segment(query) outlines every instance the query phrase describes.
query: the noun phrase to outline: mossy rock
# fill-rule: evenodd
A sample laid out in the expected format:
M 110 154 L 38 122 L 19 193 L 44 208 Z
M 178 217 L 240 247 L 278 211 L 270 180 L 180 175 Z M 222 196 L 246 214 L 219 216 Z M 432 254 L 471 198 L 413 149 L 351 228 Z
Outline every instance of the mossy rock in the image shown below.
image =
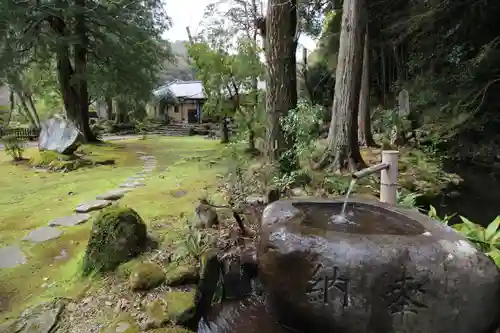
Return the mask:
M 196 284 L 199 280 L 199 269 L 194 264 L 188 263 L 181 263 L 175 266 L 171 265 L 168 269 L 166 275 L 166 284 L 170 286 L 178 286 L 192 284 Z
M 101 211 L 94 221 L 90 238 L 86 250 L 83 262 L 83 274 L 87 275 L 93 272 L 103 272 L 115 270 L 121 264 L 137 256 L 146 250 L 148 242 L 147 231 L 147 227 L 139 215 L 133 209 L 116 206 L 112 206 Z
M 166 315 L 169 320 L 174 323 L 177 323 L 177 321 L 181 316 L 181 315 L 194 306 L 195 292 L 194 290 L 192 291 L 174 291 L 168 292 L 164 294 L 163 299 L 166 304 Z
M 79 158 L 74 155 L 66 155 L 60 154 L 56 152 L 46 150 L 48 151 L 40 151 L 30 160 L 30 164 L 37 167 L 43 167 L 55 171 L 73 171 L 86 166 L 94 164 L 90 161 Z
M 148 326 L 152 327 L 157 328 L 161 327 L 168 322 L 169 318 L 168 319 L 168 314 L 166 310 L 166 307 L 162 300 L 157 299 L 150 303 L 146 307 L 146 312 L 148 316 Z
M 105 328 L 101 330 L 101 333 L 140 333 L 141 331 L 140 327 L 139 327 L 134 319 L 128 314 L 120 314 L 110 325 Z
M 160 265 L 153 263 L 150 262 L 146 263 L 142 263 L 136 266 L 131 272 L 129 280 L 130 286 L 132 290 L 148 290 L 154 288 L 158 286 L 165 281 L 165 273 Z

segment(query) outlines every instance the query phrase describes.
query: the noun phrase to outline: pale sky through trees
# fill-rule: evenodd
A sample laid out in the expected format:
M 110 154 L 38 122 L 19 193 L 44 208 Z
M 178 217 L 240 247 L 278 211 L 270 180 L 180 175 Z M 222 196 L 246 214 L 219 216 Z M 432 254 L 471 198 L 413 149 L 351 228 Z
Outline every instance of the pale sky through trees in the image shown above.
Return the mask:
M 166 0 L 166 9 L 169 16 L 171 17 L 173 25 L 171 29 L 163 36 L 171 41 L 182 40 L 187 40 L 188 38 L 186 31 L 186 26 L 189 26 L 194 36 L 197 33 L 200 22 L 202 20 L 204 12 L 206 6 L 215 0 Z M 311 51 L 315 48 L 315 42 L 310 38 L 306 36 L 301 36 L 298 43 Z M 302 47 L 299 45 L 297 52 L 302 52 Z

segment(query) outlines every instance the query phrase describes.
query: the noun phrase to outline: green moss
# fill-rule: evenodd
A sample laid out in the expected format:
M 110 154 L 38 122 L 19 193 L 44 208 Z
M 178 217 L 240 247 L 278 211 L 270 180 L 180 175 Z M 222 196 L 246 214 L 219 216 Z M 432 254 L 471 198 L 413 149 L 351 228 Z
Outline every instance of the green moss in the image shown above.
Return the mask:
M 164 239 L 163 246 L 170 249 L 179 239 L 185 238 L 185 220 L 180 216 L 192 214 L 194 201 L 203 195 L 213 196 L 218 190 L 219 175 L 227 171 L 225 160 L 211 168 L 206 167 L 206 161 L 214 160 L 225 147 L 216 140 L 206 140 L 200 137 L 174 137 L 150 136 L 149 140 L 141 141 L 135 139 L 96 145 L 83 145 L 76 153 L 82 152 L 86 159 L 95 160 L 115 159 L 115 165 L 81 169 L 67 173 L 37 172 L 23 165 L 11 164 L 12 157 L 0 150 L 0 174 L 9 176 L 0 177 L 0 246 L 16 244 L 30 230 L 46 225 L 48 221 L 63 216 L 71 215 L 77 205 L 113 188 L 142 168 L 143 163 L 135 152 L 142 151 L 156 156 L 158 168 L 152 173 L 154 181 L 146 180 L 147 186 L 135 189 L 120 200 L 120 204 L 134 208 L 146 223 L 152 223 L 156 232 Z M 92 223 L 87 223 L 66 229 L 59 239 L 39 244 L 22 243 L 21 247 L 29 259 L 27 264 L 0 271 L 0 295 L 8 295 L 0 316 L 0 322 L 17 317 L 23 310 L 53 297 L 80 297 L 83 292 L 97 293 L 104 280 L 98 275 L 91 275 L 92 278 L 81 279 L 82 265 L 80 258 L 84 257 Z M 179 186 L 188 193 L 180 198 L 173 198 L 167 190 Z M 24 158 L 32 158 L 38 154 L 38 148 L 26 148 Z M 183 157 L 203 156 L 202 162 L 187 162 Z M 53 259 L 63 252 L 68 254 L 64 259 Z M 41 288 L 44 283 L 51 287 Z M 128 279 L 129 274 L 125 274 L 123 278 Z M 141 260 L 133 260 L 136 264 Z
M 176 286 L 188 284 L 193 284 L 197 282 L 199 278 L 199 269 L 194 264 L 190 263 L 180 263 L 177 265 L 172 265 L 168 267 L 166 275 L 166 284 L 170 286 Z
M 128 279 L 133 271 L 134 271 L 136 267 L 142 264 L 141 258 L 135 258 L 131 260 L 121 264 L 117 267 L 115 273 L 117 277 L 124 279 Z
M 83 167 L 93 165 L 92 161 L 86 160 L 78 157 L 74 155 L 65 155 L 52 151 L 39 151 L 30 159 L 30 163 L 32 166 L 48 168 L 49 170 L 58 171 L 73 171 Z
M 140 333 L 141 331 L 135 320 L 128 314 L 120 314 L 109 326 L 100 331 L 103 333 Z
M 194 290 L 192 291 L 174 291 L 168 292 L 164 294 L 163 299 L 167 305 L 167 311 L 166 315 L 169 320 L 175 323 L 180 316 L 186 311 L 194 306 L 194 298 L 195 294 Z
M 157 264 L 148 262 L 150 263 L 142 263 L 136 266 L 132 271 L 130 275 L 130 285 L 133 290 L 147 290 L 158 286 L 165 281 L 165 274 L 161 266 Z
M 54 151 L 51 151 L 47 150 L 45 151 L 38 151 L 34 154 L 30 160 L 30 164 L 34 166 L 48 166 L 52 163 L 58 161 L 69 161 L 75 158 L 74 156 L 70 155 L 66 155 L 60 154 Z
M 113 270 L 123 263 L 137 256 L 145 250 L 147 245 L 147 234 L 146 225 L 136 211 L 126 207 L 112 206 L 100 212 L 93 224 L 91 236 L 88 243 L 83 264 L 83 274 L 87 275 L 94 271 L 97 272 L 104 272 Z
M 153 323 L 155 327 L 160 327 L 167 323 L 168 319 L 168 315 L 165 306 L 161 300 L 154 300 L 154 301 L 148 304 L 146 308 L 146 312 L 148 316 L 148 320 L 152 322 Z

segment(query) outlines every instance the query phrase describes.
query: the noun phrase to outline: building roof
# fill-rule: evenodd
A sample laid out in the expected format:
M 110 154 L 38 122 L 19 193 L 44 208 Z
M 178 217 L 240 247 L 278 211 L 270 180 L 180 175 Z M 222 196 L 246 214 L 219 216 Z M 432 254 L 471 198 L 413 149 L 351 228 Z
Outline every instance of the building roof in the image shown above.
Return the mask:
M 160 87 L 153 91 L 153 94 L 158 97 L 162 97 L 168 94 L 172 94 L 175 98 L 188 99 L 204 99 L 205 97 L 203 90 L 203 86 L 201 81 L 182 81 L 176 80 Z
M 202 81 L 184 81 L 176 80 L 159 87 L 152 92 L 156 97 L 163 98 L 167 96 L 172 97 L 178 99 L 206 99 L 203 87 Z M 258 81 L 258 89 L 265 90 L 266 88 L 266 83 L 263 81 Z

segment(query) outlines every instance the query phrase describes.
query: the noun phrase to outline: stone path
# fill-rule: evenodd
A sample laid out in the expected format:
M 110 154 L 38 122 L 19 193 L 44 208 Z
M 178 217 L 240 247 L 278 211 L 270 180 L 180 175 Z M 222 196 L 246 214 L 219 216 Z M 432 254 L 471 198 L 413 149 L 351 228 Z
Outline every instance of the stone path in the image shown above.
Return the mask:
M 67 227 L 72 227 L 87 222 L 91 217 L 90 212 L 100 210 L 112 204 L 125 196 L 125 194 L 137 187 L 145 186 L 144 182 L 147 176 L 156 168 L 157 164 L 155 157 L 144 152 L 136 152 L 144 163 L 143 169 L 128 179 L 122 184 L 120 184 L 118 189 L 112 189 L 102 194 L 97 195 L 95 199 L 82 203 L 75 208 L 75 214 L 58 218 L 48 222 L 48 226 L 44 226 L 30 231 L 22 240 L 27 242 L 38 243 L 48 241 L 59 237 L 64 232 L 56 227 L 58 226 Z M 0 269 L 5 268 L 10 268 L 27 262 L 26 256 L 19 246 L 13 245 L 10 246 L 0 247 Z

